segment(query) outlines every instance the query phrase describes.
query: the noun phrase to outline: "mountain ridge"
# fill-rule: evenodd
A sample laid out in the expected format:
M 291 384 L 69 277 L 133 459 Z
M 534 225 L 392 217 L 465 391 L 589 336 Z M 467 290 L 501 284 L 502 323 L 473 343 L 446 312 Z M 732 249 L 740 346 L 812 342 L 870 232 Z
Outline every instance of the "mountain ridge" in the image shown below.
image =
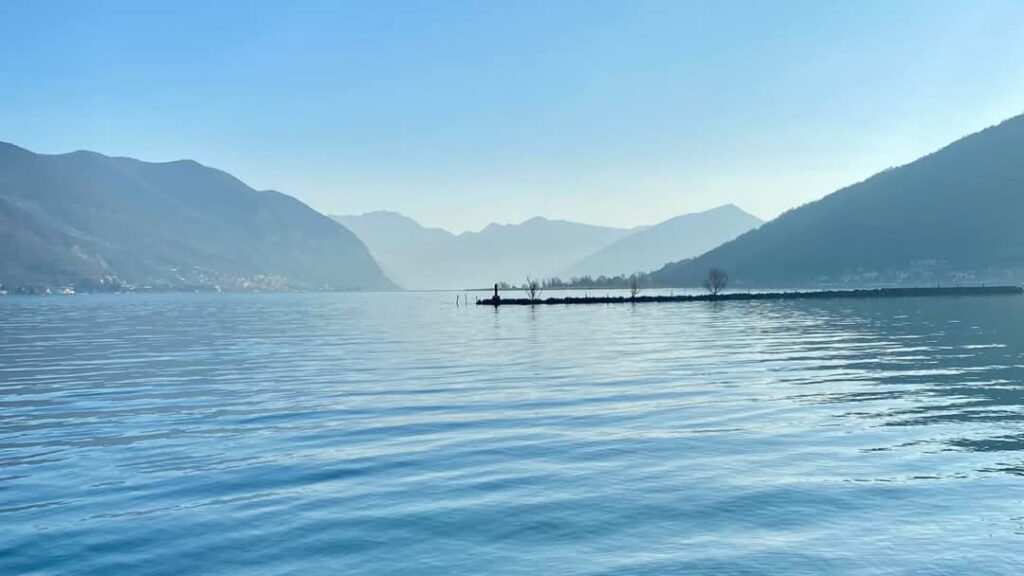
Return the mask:
M 521 283 L 526 276 L 545 277 L 554 275 L 569 262 L 630 233 L 632 229 L 614 228 L 536 216 L 517 224 L 490 223 L 478 231 L 465 231 L 457 234 L 438 228 L 426 228 L 413 219 L 394 211 L 374 211 L 356 215 L 337 215 L 331 216 L 349 228 L 364 241 L 379 262 L 403 285 L 414 288 L 480 288 L 499 282 Z
M 272 190 L 255 190 L 227 172 L 189 160 L 151 162 L 81 150 L 62 154 L 38 154 L 8 142 L 0 146 L 0 217 L 4 223 L 0 280 L 9 285 L 91 285 L 106 282 L 109 286 L 160 289 L 376 289 L 393 287 L 356 235 L 291 196 Z
M 496 282 L 521 283 L 528 275 L 537 278 L 613 275 L 657 268 L 681 255 L 696 254 L 761 223 L 759 219 L 730 204 L 701 212 L 676 216 L 653 226 L 617 228 L 536 216 L 517 223 L 489 223 L 478 231 L 464 231 L 456 234 L 440 228 L 426 228 L 414 219 L 395 211 L 381 210 L 355 215 L 332 215 L 360 236 L 383 267 L 404 285 L 419 288 L 447 288 L 484 287 Z M 601 252 L 623 242 L 634 262 L 617 270 L 610 267 L 591 272 L 579 265 Z M 636 238 L 638 246 L 629 252 L 630 238 Z M 505 262 L 506 266 L 495 266 L 493 262 Z
M 612 276 L 646 272 L 657 269 L 669 262 L 698 255 L 763 224 L 762 220 L 744 211 L 733 204 L 725 204 L 708 210 L 678 215 L 633 233 L 589 255 L 566 270 L 564 275 L 569 277 L 590 276 Z
M 1019 282 L 1024 276 L 1024 237 L 1018 221 L 1024 207 L 1024 117 L 1020 115 L 961 138 L 906 165 L 890 168 L 787 212 L 772 221 L 694 259 L 672 263 L 651 274 L 651 281 L 661 285 L 696 286 L 709 267 L 723 267 L 732 277 L 736 286 L 782 286 L 895 284 L 969 282 Z

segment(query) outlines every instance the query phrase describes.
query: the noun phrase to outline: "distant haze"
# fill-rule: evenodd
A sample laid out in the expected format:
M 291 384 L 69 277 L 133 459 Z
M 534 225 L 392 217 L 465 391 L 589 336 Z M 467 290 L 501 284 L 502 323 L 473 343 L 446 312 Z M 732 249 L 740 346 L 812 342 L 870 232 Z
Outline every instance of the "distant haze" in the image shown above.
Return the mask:
M 515 225 L 492 224 L 477 232 L 467 232 L 457 235 L 443 230 L 425 228 L 409 218 L 395 212 L 374 212 L 356 216 L 335 216 L 336 220 L 351 230 L 369 247 L 370 251 L 392 279 L 404 287 L 424 289 L 485 287 L 496 282 L 522 283 L 528 275 L 537 278 L 552 276 L 596 250 L 630 234 L 631 230 L 598 226 L 536 217 Z
M 700 214 L 683 215 L 655 225 L 628 229 L 606 227 L 535 217 L 516 225 L 490 224 L 480 231 L 455 234 L 441 229 L 424 227 L 412 219 L 399 213 L 382 211 L 334 218 L 354 232 L 366 245 L 391 278 L 404 287 L 421 289 L 483 287 L 499 282 L 521 284 L 528 275 L 535 278 L 617 275 L 653 270 L 673 261 L 698 255 L 759 225 L 762 221 L 729 204 Z

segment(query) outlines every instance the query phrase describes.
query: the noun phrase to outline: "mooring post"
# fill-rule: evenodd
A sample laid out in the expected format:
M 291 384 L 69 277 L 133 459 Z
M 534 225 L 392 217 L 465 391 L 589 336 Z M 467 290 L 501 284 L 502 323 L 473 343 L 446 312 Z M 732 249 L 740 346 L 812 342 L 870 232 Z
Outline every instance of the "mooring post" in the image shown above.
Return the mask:
M 496 308 L 499 305 L 500 301 L 500 297 L 498 293 L 498 284 L 496 283 L 495 282 L 494 287 L 493 304 Z

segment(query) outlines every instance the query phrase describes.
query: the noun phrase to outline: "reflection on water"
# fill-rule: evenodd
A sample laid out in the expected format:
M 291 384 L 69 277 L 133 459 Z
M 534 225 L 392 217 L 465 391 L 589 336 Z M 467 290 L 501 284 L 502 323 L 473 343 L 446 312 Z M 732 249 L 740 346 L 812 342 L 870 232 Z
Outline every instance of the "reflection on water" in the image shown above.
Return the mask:
M 258 573 L 410 574 L 1015 573 L 1024 567 L 1019 539 L 1024 531 L 1024 299 L 1016 297 L 519 308 L 455 307 L 452 294 L 148 295 L 0 299 L 0 572 L 105 574 Z

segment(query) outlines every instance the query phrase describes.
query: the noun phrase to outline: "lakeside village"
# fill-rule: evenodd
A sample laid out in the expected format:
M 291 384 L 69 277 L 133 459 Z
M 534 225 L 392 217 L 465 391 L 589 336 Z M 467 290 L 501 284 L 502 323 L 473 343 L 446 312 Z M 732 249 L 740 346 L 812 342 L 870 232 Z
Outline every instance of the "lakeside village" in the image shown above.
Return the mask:
M 272 274 L 248 276 L 233 276 L 211 273 L 197 269 L 187 274 L 178 274 L 176 269 L 172 269 L 168 275 L 142 284 L 134 284 L 124 281 L 115 275 L 105 275 L 95 278 L 84 278 L 71 283 L 53 285 L 29 283 L 10 285 L 0 281 L 0 296 L 15 295 L 69 295 L 93 293 L 191 292 L 281 292 L 300 289 L 305 290 L 329 290 L 330 287 L 296 286 L 290 284 L 285 276 Z

